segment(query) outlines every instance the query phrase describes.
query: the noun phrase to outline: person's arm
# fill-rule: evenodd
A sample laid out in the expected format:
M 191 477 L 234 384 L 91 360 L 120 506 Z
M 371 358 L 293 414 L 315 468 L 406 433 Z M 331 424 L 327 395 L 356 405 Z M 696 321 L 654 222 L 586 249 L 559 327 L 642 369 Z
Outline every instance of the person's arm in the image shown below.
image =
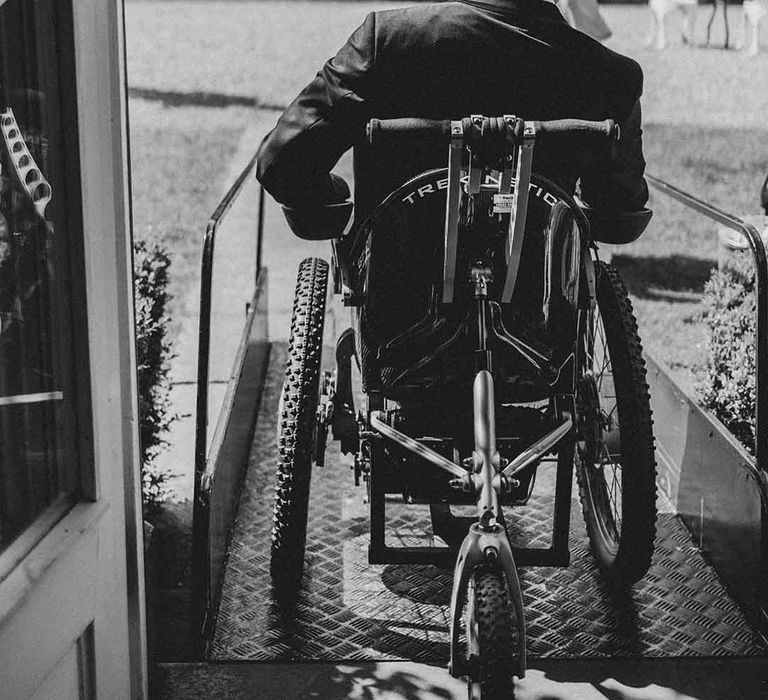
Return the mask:
M 641 108 L 637 99 L 627 119 L 620 123 L 621 136 L 612 158 L 599 161 L 584 171 L 580 179 L 580 197 L 585 204 L 594 209 L 624 212 L 631 212 L 643 209 L 648 199 L 648 187 L 644 178 L 645 166 L 642 147 Z
M 292 207 L 309 207 L 344 201 L 350 194 L 343 180 L 331 176 L 330 172 L 340 157 L 364 131 L 364 126 L 369 116 L 365 98 L 368 91 L 375 50 L 375 15 L 371 12 L 334 57 L 327 62 L 314 79 L 291 103 L 259 147 L 257 178 L 279 203 Z

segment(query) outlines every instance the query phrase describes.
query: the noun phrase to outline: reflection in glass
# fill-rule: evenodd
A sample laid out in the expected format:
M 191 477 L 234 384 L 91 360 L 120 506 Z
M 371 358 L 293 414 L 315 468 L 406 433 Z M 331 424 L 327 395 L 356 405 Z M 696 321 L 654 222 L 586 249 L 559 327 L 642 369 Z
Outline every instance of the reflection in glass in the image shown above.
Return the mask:
M 59 73 L 55 41 L 53 0 L 32 3 L 12 0 L 0 6 L 0 551 L 8 546 L 62 491 L 61 472 L 66 424 L 66 404 L 65 359 L 69 352 L 62 331 L 67 330 L 69 301 L 61 247 L 57 237 L 65 231 L 64 204 L 59 196 L 62 164 L 61 129 L 55 108 L 59 100 Z

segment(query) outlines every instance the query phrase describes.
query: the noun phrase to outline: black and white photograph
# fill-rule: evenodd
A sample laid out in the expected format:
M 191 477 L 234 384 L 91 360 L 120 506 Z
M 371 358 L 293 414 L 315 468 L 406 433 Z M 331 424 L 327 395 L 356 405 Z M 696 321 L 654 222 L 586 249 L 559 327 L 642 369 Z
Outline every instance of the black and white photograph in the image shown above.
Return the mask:
M 768 0 L 0 0 L 0 700 L 768 700 Z

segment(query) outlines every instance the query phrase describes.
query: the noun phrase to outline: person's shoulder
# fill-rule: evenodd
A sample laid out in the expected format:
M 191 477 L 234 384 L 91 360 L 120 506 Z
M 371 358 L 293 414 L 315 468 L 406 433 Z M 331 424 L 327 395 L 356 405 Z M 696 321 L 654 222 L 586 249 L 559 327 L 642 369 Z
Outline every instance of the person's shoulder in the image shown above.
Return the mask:
M 619 80 L 634 88 L 638 93 L 642 91 L 643 79 L 643 72 L 639 63 L 630 57 L 613 50 L 598 41 L 589 39 L 589 49 L 590 57 L 596 65 L 600 66 L 616 80 Z
M 406 26 L 410 29 L 433 26 L 437 23 L 444 24 L 460 25 L 471 17 L 477 14 L 473 8 L 463 2 L 444 2 L 442 3 L 422 3 L 401 8 L 381 10 L 374 12 L 377 25 L 396 27 Z
M 423 3 L 400 8 L 377 11 L 368 16 L 373 20 L 377 56 L 382 56 L 390 50 L 400 54 L 406 47 L 410 50 L 428 47 L 434 49 L 444 42 L 453 42 L 465 40 L 476 31 L 474 13 L 472 7 L 460 2 L 447 2 L 445 3 Z
M 462 16 L 473 13 L 473 9 L 467 4 L 460 2 L 440 2 L 438 3 L 420 3 L 399 8 L 380 10 L 375 12 L 376 16 L 383 19 L 399 21 L 403 19 L 421 19 Z
M 607 52 L 609 59 L 615 67 L 615 70 L 620 72 L 625 76 L 627 80 L 642 85 L 643 76 L 643 72 L 639 63 L 630 57 L 610 49 L 610 48 L 603 46 L 603 49 Z

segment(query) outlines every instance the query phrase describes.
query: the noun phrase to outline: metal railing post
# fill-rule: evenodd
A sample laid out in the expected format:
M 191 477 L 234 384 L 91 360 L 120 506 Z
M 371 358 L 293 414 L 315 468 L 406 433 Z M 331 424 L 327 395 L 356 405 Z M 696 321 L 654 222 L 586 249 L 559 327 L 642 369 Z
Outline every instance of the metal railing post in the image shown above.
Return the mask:
M 755 364 L 756 368 L 755 445 L 756 464 L 764 477 L 768 479 L 768 259 L 765 246 L 761 236 L 754 226 L 703 201 L 652 175 L 646 175 L 648 182 L 653 188 L 726 227 L 741 234 L 747 241 L 751 250 L 756 273 L 756 317 Z
M 759 493 L 761 512 L 760 535 L 761 539 L 759 571 L 757 585 L 758 604 L 761 616 L 759 625 L 764 635 L 768 629 L 768 261 L 765 244 L 759 232 L 751 225 L 732 215 L 728 214 L 664 181 L 652 175 L 647 175 L 647 180 L 653 188 L 726 227 L 741 234 L 747 241 L 751 251 L 755 268 L 756 290 L 755 386 L 756 390 L 755 415 L 755 461 L 757 469 L 754 481 Z
M 205 646 L 204 634 L 211 603 L 211 594 L 208 575 L 210 567 L 209 536 L 210 484 L 205 483 L 208 450 L 207 429 L 209 421 L 208 406 L 210 367 L 211 318 L 214 255 L 216 238 L 221 223 L 242 191 L 246 182 L 256 165 L 256 155 L 251 160 L 225 194 L 206 225 L 202 249 L 198 341 L 197 384 L 195 432 L 193 518 L 192 567 L 192 615 L 198 637 L 196 646 L 201 657 Z M 255 280 L 257 284 L 261 265 L 264 189 L 259 194 L 258 235 L 256 245 L 256 263 Z
M 262 266 L 263 244 L 264 215 L 265 203 L 265 190 L 261 184 L 259 187 L 258 214 L 258 222 L 256 248 L 256 274 L 257 278 Z

